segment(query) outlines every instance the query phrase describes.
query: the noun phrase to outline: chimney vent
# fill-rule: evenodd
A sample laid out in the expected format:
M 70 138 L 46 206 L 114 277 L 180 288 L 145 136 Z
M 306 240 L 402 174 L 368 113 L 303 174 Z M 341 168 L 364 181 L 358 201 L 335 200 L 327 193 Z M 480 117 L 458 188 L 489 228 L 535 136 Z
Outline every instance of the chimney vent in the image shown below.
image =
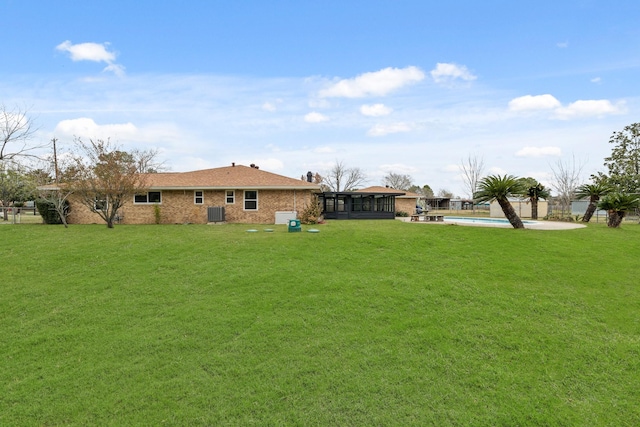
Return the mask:
M 307 182 L 313 182 L 313 175 L 311 171 L 308 171 L 307 174 Z
M 235 167 L 235 162 L 232 162 L 232 167 Z

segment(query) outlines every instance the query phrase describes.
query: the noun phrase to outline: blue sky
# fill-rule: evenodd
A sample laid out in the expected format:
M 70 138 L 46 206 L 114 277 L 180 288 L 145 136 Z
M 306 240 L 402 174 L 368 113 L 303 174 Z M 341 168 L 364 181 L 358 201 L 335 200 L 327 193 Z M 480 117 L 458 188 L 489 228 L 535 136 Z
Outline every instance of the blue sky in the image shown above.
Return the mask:
M 602 168 L 603 160 L 610 152 L 609 135 L 640 119 L 640 2 L 634 1 L 373 1 L 72 1 L 0 0 L 4 28 L 3 59 L 0 69 L 0 104 L 26 108 L 39 129 L 34 142 L 46 142 L 55 136 L 63 147 L 71 147 L 74 137 L 110 139 L 125 148 L 156 148 L 173 172 L 254 162 L 265 170 L 297 178 L 309 170 L 323 174 L 337 161 L 364 170 L 370 185 L 380 185 L 387 172 L 409 174 L 415 183 L 466 195 L 458 166 L 470 155 L 484 158 L 485 172 L 531 176 L 549 185 L 553 165 L 575 161 L 583 166 L 583 179 Z

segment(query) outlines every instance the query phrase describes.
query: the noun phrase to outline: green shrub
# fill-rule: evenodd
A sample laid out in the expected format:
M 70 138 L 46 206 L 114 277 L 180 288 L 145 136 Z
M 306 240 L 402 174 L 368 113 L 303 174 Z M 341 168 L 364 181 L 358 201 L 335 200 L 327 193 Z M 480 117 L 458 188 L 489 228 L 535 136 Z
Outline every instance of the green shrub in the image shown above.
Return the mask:
M 44 199 L 37 199 L 35 203 L 38 211 L 40 214 L 45 224 L 63 224 L 60 216 L 56 210 L 54 204 Z M 68 216 L 69 210 L 69 205 L 68 201 L 65 201 L 65 212 Z
M 161 223 L 161 209 L 159 205 L 155 203 L 154 208 L 154 215 L 156 225 Z
M 321 223 L 323 219 L 321 206 L 318 197 L 314 195 L 310 204 L 307 204 L 301 213 L 300 212 L 299 218 L 302 224 L 314 224 Z
M 409 213 L 402 211 L 397 211 L 395 215 L 397 217 L 409 217 Z
M 563 214 L 554 213 L 556 214 L 549 214 L 542 219 L 546 220 L 555 221 L 570 222 L 574 222 L 578 221 L 579 217 L 580 216 L 561 215 Z

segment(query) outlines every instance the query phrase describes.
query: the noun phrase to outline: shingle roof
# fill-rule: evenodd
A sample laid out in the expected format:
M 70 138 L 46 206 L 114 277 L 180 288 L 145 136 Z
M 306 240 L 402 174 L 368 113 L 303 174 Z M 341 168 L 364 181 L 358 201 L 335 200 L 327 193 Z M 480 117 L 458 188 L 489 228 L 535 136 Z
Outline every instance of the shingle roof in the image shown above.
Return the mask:
M 372 186 L 362 189 L 356 191 L 361 192 L 366 192 L 389 193 L 397 193 L 401 192 L 405 194 L 402 196 L 396 196 L 402 198 L 417 198 L 421 197 L 419 194 L 403 190 L 399 190 L 387 187 L 379 186 Z
M 153 173 L 144 175 L 147 188 L 155 190 L 166 189 L 234 189 L 238 188 L 247 189 L 303 189 L 320 190 L 320 185 L 264 171 L 257 168 L 240 165 L 231 166 L 186 172 Z

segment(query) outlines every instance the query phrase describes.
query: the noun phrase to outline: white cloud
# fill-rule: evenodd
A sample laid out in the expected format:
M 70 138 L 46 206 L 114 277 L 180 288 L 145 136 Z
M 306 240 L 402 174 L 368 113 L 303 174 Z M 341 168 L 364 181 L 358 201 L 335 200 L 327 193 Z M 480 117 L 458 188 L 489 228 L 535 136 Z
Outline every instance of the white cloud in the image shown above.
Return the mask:
M 315 153 L 321 154 L 334 153 L 335 151 L 336 150 L 331 147 L 325 146 L 321 146 L 323 147 L 318 147 L 312 151 L 316 152 Z
M 454 64 L 455 63 L 437 63 L 436 68 L 431 71 L 430 74 L 436 83 L 447 83 L 459 79 L 466 81 L 474 81 L 477 77 L 470 72 L 466 66 Z
M 521 157 L 535 157 L 554 156 L 558 157 L 562 155 L 561 148 L 553 146 L 539 147 L 535 147 L 529 146 L 523 148 L 516 152 L 516 156 Z
M 57 124 L 54 133 L 71 137 L 75 136 L 85 138 L 95 138 L 99 139 L 116 138 L 132 138 L 137 132 L 137 128 L 131 123 L 118 124 L 98 125 L 92 118 L 79 118 L 77 119 L 63 120 Z
M 595 77 L 590 80 L 590 82 L 598 84 L 601 83 L 601 78 L 599 77 Z
M 556 111 L 556 117 L 563 119 L 567 119 L 579 117 L 584 117 L 601 116 L 611 114 L 617 114 L 623 112 L 624 109 L 622 104 L 614 105 L 608 100 L 579 100 L 570 104 L 566 107 L 558 108 Z
M 460 165 L 450 164 L 445 166 L 442 169 L 442 171 L 456 173 L 461 171 L 461 167 Z
M 275 101 L 271 102 L 264 102 L 262 105 L 262 110 L 270 112 L 274 112 L 278 109 L 278 105 L 282 104 L 284 100 L 280 99 L 276 99 Z
M 361 105 L 360 110 L 361 114 L 367 116 L 376 117 L 388 115 L 394 110 L 389 107 L 385 106 L 384 104 L 378 103 L 379 104 L 367 105 Z
M 276 107 L 274 104 L 267 102 L 266 102 L 262 105 L 262 109 L 269 112 L 275 112 L 277 108 Z
M 408 132 L 412 130 L 413 126 L 409 124 L 405 123 L 393 123 L 391 124 L 378 124 L 371 128 L 367 133 L 367 135 L 375 137 L 382 136 L 395 133 Z
M 504 169 L 499 167 L 490 167 L 488 170 L 488 175 L 505 175 L 509 173 Z
M 329 120 L 330 119 L 326 116 L 320 113 L 316 112 L 307 113 L 304 117 L 305 122 L 310 123 L 319 123 L 324 122 Z
M 85 43 L 73 44 L 68 40 L 56 46 L 56 50 L 67 52 L 70 56 L 71 60 L 75 62 L 80 61 L 104 62 L 108 65 L 102 71 L 109 71 L 119 76 L 124 75 L 124 66 L 115 63 L 116 53 L 108 50 L 107 47 L 110 43 L 105 43 L 101 44 L 97 43 Z
M 383 164 L 379 166 L 380 170 L 386 173 L 394 173 L 407 174 L 409 175 L 418 172 L 418 168 L 408 165 L 401 163 L 396 163 L 392 164 Z
M 563 42 L 560 42 L 556 43 L 556 46 L 559 48 L 568 48 L 569 46 L 569 42 L 567 41 Z
M 344 79 L 337 82 L 319 92 L 319 97 L 335 97 L 358 98 L 369 96 L 384 96 L 407 85 L 418 82 L 424 79 L 424 72 L 415 66 L 410 66 L 402 69 L 389 67 L 375 72 L 370 72 L 362 74 L 352 79 Z
M 508 105 L 509 110 L 514 111 L 525 111 L 548 110 L 561 107 L 561 103 L 553 96 L 549 94 L 542 95 L 535 95 L 537 96 L 527 95 L 512 99 Z

